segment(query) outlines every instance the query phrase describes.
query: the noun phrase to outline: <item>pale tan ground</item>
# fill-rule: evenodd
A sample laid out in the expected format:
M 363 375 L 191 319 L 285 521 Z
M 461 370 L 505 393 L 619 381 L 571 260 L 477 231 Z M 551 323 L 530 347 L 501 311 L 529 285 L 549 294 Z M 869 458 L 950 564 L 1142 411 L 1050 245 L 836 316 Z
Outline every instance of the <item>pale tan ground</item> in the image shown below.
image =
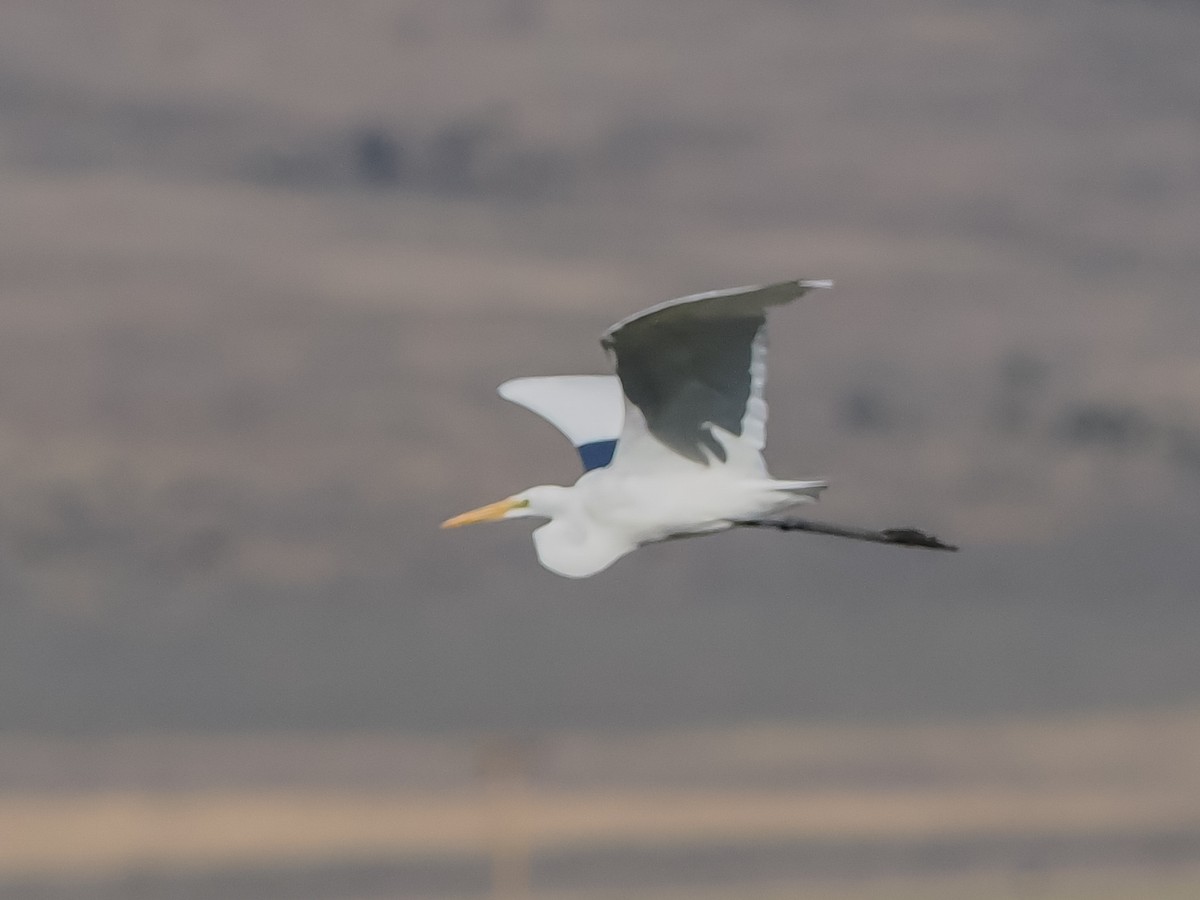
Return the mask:
M 765 726 L 744 729 L 622 735 L 552 734 L 517 743 L 484 738 L 270 737 L 112 739 L 89 744 L 10 737 L 0 744 L 0 769 L 6 789 L 0 798 L 0 876 L 9 879 L 73 877 L 112 878 L 137 870 L 193 872 L 359 860 L 487 857 L 500 844 L 540 853 L 615 847 L 675 848 L 789 842 L 996 840 L 1034 836 L 1078 839 L 1200 832 L 1200 711 L 1184 710 L 1051 721 L 985 722 L 903 727 Z M 830 885 L 815 897 L 886 896 L 894 888 L 865 883 L 851 887 Z M 1000 876 L 983 871 L 968 878 L 986 896 L 1000 896 L 1017 874 Z M 1132 872 L 1127 867 L 1118 873 L 1123 880 L 1160 879 L 1169 891 L 1173 879 L 1194 883 L 1195 872 Z M 1051 860 L 1038 877 L 1085 884 L 1095 873 L 1072 873 Z M 65 788 L 46 781 L 56 760 L 73 785 Z M 756 896 L 786 896 L 788 888 L 764 885 Z M 927 896 L 955 896 L 950 880 Z
M 13 836 L 0 851 L 0 873 L 20 875 L 65 872 L 110 875 L 138 867 L 213 867 L 300 862 L 315 858 L 377 858 L 381 856 L 483 854 L 488 852 L 494 810 L 485 796 L 327 794 L 298 791 L 267 794 L 117 794 L 64 798 L 13 798 L 0 801 L 0 829 Z M 1025 790 L 998 788 L 949 791 L 901 790 L 807 792 L 630 791 L 530 791 L 506 803 L 510 826 L 519 830 L 536 850 L 550 851 L 616 844 L 650 845 L 797 840 L 984 838 L 1027 834 L 1087 836 L 1145 830 L 1180 830 L 1200 827 L 1200 798 L 1168 790 Z

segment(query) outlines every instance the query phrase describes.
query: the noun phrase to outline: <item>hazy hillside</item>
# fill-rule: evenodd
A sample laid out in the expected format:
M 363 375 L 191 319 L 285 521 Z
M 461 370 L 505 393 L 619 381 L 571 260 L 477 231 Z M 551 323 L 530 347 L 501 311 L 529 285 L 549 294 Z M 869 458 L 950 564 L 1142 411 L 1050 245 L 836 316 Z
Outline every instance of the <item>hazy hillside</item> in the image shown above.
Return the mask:
M 141 736 L 74 740 L 8 737 L 0 741 L 0 781 L 25 785 L 25 792 L 0 792 L 0 893 L 6 900 L 183 897 L 206 900 L 530 897 L 546 898 L 820 898 L 824 900 L 1080 900 L 1084 898 L 1185 900 L 1200 888 L 1200 800 L 1194 756 L 1200 717 L 1194 709 L 1163 713 L 927 726 L 761 726 L 641 733 L 558 732 L 524 742 L 362 734 L 326 735 Z
M 781 716 L 876 717 L 1193 702 L 1199 694 L 1200 301 L 1199 11 L 1192 3 L 746 2 L 256 2 L 245 4 L 29 0 L 6 4 L 0 54 L 0 729 L 50 731 L 276 726 L 424 728 L 692 722 Z M 439 519 L 531 484 L 575 478 L 573 457 L 549 427 L 495 397 L 492 386 L 511 375 L 604 370 L 596 336 L 605 325 L 647 304 L 686 292 L 797 275 L 835 278 L 838 289 L 781 313 L 773 323 L 771 462 L 778 474 L 832 479 L 821 513 L 834 520 L 926 527 L 966 546 L 956 558 L 753 533 L 647 549 L 591 582 L 569 584 L 538 569 L 522 526 L 442 534 Z

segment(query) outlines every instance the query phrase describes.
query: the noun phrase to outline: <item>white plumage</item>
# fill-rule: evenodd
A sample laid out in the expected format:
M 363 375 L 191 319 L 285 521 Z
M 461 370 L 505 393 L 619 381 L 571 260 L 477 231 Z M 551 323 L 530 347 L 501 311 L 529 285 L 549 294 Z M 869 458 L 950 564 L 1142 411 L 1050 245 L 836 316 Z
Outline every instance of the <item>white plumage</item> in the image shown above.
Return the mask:
M 503 383 L 498 388 L 499 395 L 534 412 L 555 426 L 577 447 L 596 443 L 615 442 L 620 433 L 624 416 L 624 401 L 619 379 L 611 375 L 565 375 L 559 376 L 517 378 Z
M 568 577 L 585 577 L 599 572 L 640 545 L 675 537 L 709 533 L 752 522 L 815 499 L 827 483 L 817 480 L 776 480 L 768 474 L 761 452 L 765 444 L 766 316 L 768 308 L 790 302 L 815 288 L 831 287 L 829 281 L 791 281 L 758 287 L 744 287 L 689 296 L 659 304 L 615 324 L 601 339 L 616 368 L 617 376 L 564 376 L 515 379 L 500 386 L 501 395 L 543 416 L 565 434 L 579 450 L 586 470 L 573 487 L 539 486 L 445 521 L 443 527 L 530 516 L 550 519 L 533 534 L 539 560 L 547 569 Z

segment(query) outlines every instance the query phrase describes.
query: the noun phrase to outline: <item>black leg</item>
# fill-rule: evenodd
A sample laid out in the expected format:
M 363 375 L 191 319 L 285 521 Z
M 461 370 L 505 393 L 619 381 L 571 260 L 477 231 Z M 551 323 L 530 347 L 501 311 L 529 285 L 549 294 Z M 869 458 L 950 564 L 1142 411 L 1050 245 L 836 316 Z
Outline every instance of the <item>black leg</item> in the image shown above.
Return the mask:
M 894 528 L 882 530 L 873 530 L 795 518 L 734 521 L 735 526 L 748 527 L 771 528 L 784 531 L 800 531 L 848 538 L 865 541 L 891 544 L 900 546 L 915 547 L 952 551 L 957 551 L 958 547 L 944 543 L 934 536 L 913 528 Z

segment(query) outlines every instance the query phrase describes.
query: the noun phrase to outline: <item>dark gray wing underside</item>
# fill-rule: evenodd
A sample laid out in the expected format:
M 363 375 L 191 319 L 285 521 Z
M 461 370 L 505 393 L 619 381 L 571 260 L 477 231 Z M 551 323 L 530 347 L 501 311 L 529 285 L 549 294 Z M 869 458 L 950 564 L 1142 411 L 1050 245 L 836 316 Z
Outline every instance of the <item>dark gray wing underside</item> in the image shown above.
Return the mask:
M 725 451 L 709 430 L 712 424 L 740 437 L 747 403 L 751 393 L 751 355 L 754 338 L 765 324 L 765 314 L 736 317 L 673 319 L 645 329 L 625 328 L 608 337 L 606 344 L 616 356 L 616 370 L 627 398 L 641 410 L 650 432 L 674 451 L 697 462 L 706 462 L 705 447 L 719 460 L 725 461 Z
M 690 296 L 660 304 L 617 323 L 602 337 L 603 346 L 612 353 L 625 397 L 640 410 L 652 435 L 672 450 L 696 462 L 707 463 L 710 455 L 724 463 L 727 454 L 712 432 L 713 425 L 741 438 L 747 419 L 747 408 L 753 399 L 756 405 L 754 446 L 761 447 L 765 405 L 761 404 L 765 369 L 763 353 L 767 308 L 794 300 L 816 287 L 829 287 L 829 281 L 792 281 L 757 287 L 747 287 Z M 757 341 L 760 359 L 754 360 Z

